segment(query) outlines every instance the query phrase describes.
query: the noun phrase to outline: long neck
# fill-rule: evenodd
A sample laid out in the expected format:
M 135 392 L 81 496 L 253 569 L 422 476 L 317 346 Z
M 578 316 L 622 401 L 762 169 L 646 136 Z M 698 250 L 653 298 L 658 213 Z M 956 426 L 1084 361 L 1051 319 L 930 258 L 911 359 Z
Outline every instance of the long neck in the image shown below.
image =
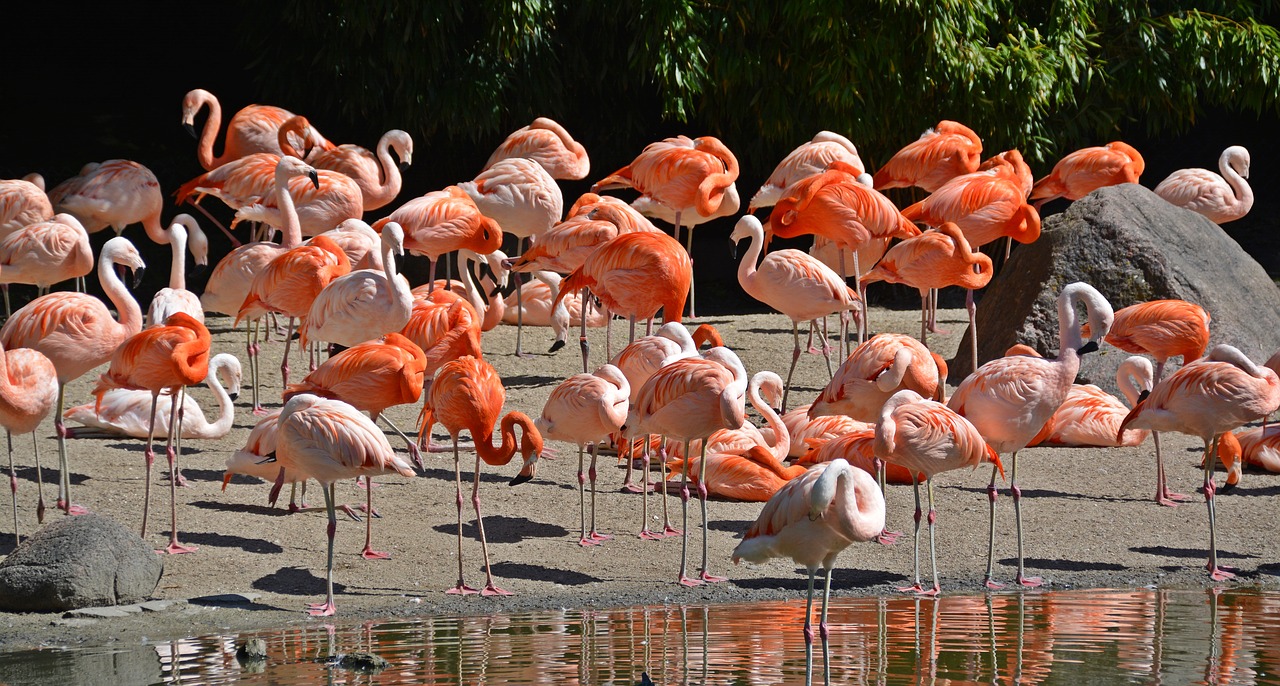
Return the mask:
M 209 113 L 199 139 L 197 153 L 199 162 L 204 169 L 211 170 L 221 165 L 226 160 L 221 158 L 215 158 L 213 151 L 213 146 L 221 125 L 221 108 L 218 99 L 211 95 L 201 103 L 209 105 Z M 224 156 L 226 152 L 224 144 Z
M 757 270 L 757 263 L 762 249 L 763 237 L 763 231 L 752 226 L 750 234 L 748 247 L 739 264 L 737 277 L 741 286 L 750 293 L 754 289 L 751 285 L 753 275 Z
M 384 135 L 379 141 L 376 150 L 376 155 L 380 172 L 380 184 L 376 199 L 389 202 L 399 194 L 402 186 L 402 178 L 398 163 L 391 157 L 390 150 L 391 139 L 389 135 Z
M 1224 151 L 1220 159 L 1220 171 L 1225 179 L 1235 192 L 1237 203 L 1251 208 L 1254 201 L 1254 194 L 1246 179 L 1237 172 L 1227 151 Z
M 761 397 L 759 391 L 760 384 L 753 378 L 749 388 L 750 401 L 758 413 L 764 418 L 774 434 L 775 439 L 774 445 L 769 449 L 773 456 L 780 461 L 785 460 L 789 455 L 791 439 L 789 431 L 777 413 Z
M 299 246 L 302 241 L 301 227 L 294 202 L 288 188 L 290 178 L 288 174 L 277 169 L 275 178 L 277 198 L 277 205 L 280 210 L 283 221 L 281 246 L 287 250 Z
M 396 281 L 396 271 L 394 247 L 390 242 L 383 241 L 380 248 L 382 260 L 382 267 L 389 286 L 394 288 Z
M 1083 345 L 1082 328 L 1075 309 L 1080 297 L 1073 291 L 1058 300 L 1059 330 L 1059 360 L 1069 351 L 1071 355 L 1075 355 L 1077 350 Z M 1100 337 L 1100 333 L 1093 334 Z
M 185 254 L 187 243 L 186 233 L 182 230 L 171 231 L 172 235 L 171 241 L 172 257 L 169 288 L 176 290 L 185 290 Z
M 226 363 L 221 363 L 210 366 L 206 383 L 213 392 L 218 402 L 219 412 L 217 420 L 210 426 L 210 430 L 213 435 L 227 435 L 233 426 L 234 416 L 234 405 L 229 395 L 221 383 L 219 373 Z
M 500 430 L 502 441 L 498 447 L 493 445 L 491 435 L 475 439 L 477 453 L 485 462 L 491 465 L 504 465 L 508 463 L 516 452 L 517 442 L 514 429 L 515 423 L 510 415 L 509 415 L 503 418 Z
M 116 274 L 114 267 L 116 263 L 111 259 L 99 259 L 98 276 L 104 292 L 115 306 L 119 315 L 119 325 L 125 329 L 127 335 L 132 335 L 141 330 L 142 322 L 142 314 L 138 303 L 131 295 L 125 285 Z
M 459 271 L 459 277 L 463 283 L 467 298 L 481 319 L 484 319 L 489 308 L 487 294 L 482 293 L 475 282 L 471 270 L 474 258 L 469 254 L 464 260 Z

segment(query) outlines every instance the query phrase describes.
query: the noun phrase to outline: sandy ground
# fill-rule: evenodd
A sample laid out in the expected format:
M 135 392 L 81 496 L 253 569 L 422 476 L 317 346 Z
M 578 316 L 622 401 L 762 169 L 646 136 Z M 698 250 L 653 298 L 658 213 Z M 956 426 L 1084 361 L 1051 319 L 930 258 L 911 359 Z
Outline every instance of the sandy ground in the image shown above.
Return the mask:
M 393 554 L 390 560 L 366 561 L 359 556 L 365 524 L 339 519 L 336 559 L 338 619 L 421 614 L 481 614 L 565 606 L 724 602 L 796 597 L 805 581 L 792 562 L 732 566 L 728 556 L 762 505 L 712 501 L 708 536 L 712 571 L 731 577 L 729 582 L 688 589 L 675 584 L 680 538 L 652 542 L 639 539 L 640 495 L 620 491 L 624 467 L 611 456 L 602 458 L 598 511 L 601 530 L 616 536 L 604 546 L 583 549 L 577 543 L 576 451 L 561 443 L 556 459 L 544 459 L 533 483 L 508 487 L 518 466 L 484 467 L 481 493 L 494 575 L 514 595 L 503 599 L 445 595 L 457 576 L 456 520 L 451 454 L 428 454 L 426 474 L 417 478 L 381 478 L 375 491 L 374 545 Z M 322 510 L 296 514 L 266 506 L 268 485 L 243 476 L 221 491 L 224 460 L 242 445 L 254 421 L 245 388 L 232 433 L 220 441 L 189 441 L 181 461 L 190 486 L 178 490 L 181 539 L 200 547 L 195 554 L 167 557 L 156 598 L 185 599 L 230 592 L 260 593 L 257 603 L 236 609 L 193 608 L 108 621 L 59 624 L 55 615 L 0 613 L 0 650 L 52 644 L 162 638 L 308 622 L 303 605 L 321 600 L 324 592 L 325 515 Z M 1150 443 L 1135 449 L 1028 449 L 1020 455 L 1028 567 L 1052 589 L 1160 585 L 1202 586 L 1208 533 L 1205 506 L 1198 495 L 1181 508 L 1169 509 L 1153 504 L 1154 455 Z M 943 474 L 937 481 L 939 560 L 945 592 L 980 592 L 985 560 L 988 470 Z M 1218 500 L 1219 547 L 1225 563 L 1239 567 L 1241 584 L 1276 585 L 1280 544 L 1269 535 L 1279 485 L 1271 475 L 1247 473 L 1240 488 Z M 70 449 L 74 500 L 134 528 L 140 525 L 144 481 L 141 439 L 73 439 Z M 514 358 L 514 328 L 505 326 L 484 335 L 488 358 L 507 381 L 507 407 L 537 416 L 551 387 L 580 368 L 576 346 L 526 359 Z M 912 574 L 910 535 L 893 545 L 857 544 L 841 555 L 835 577 L 836 593 L 850 595 L 890 594 Z M 777 314 L 710 318 L 752 372 L 768 368 L 784 374 L 791 347 L 789 321 Z M 1167 459 L 1173 488 L 1194 495 L 1200 479 L 1198 440 L 1178 435 L 1167 438 Z M 1013 505 L 1004 489 L 997 510 L 997 576 L 1009 582 L 1015 572 Z M 18 440 L 20 527 L 25 534 L 35 530 L 35 488 L 29 441 Z M 807 402 L 829 379 L 822 357 L 805 354 L 797 372 L 792 404 Z M 469 584 L 482 585 L 485 577 L 470 506 L 464 512 L 463 567 Z M 168 540 L 168 486 L 156 473 L 150 542 L 159 547 Z M 910 488 L 897 485 L 888 494 L 889 527 L 910 533 L 913 504 Z M 918 314 L 872 309 L 872 331 L 918 332 Z M 939 314 L 950 334 L 932 341 L 934 349 L 951 356 L 965 325 L 963 310 Z M 243 354 L 242 338 L 229 331 L 226 318 L 214 318 L 215 350 Z M 265 346 L 265 393 L 278 393 L 279 343 Z M 56 464 L 56 444 L 50 427 L 41 432 L 43 464 Z M 701 533 L 696 506 L 691 514 L 691 563 L 696 570 Z M 0 520 L 0 556 L 13 549 L 8 506 Z M 528 349 L 544 351 L 551 340 L 547 329 L 536 329 L 526 339 Z M 338 485 L 339 499 L 363 502 L 363 492 L 350 482 Z M 90 374 L 68 390 L 69 399 L 87 402 Z M 418 408 L 402 407 L 390 414 L 402 426 L 412 425 Z M 209 414 L 213 413 L 211 394 L 204 387 L 194 390 Z M 464 479 L 474 464 L 474 452 L 463 450 Z M 680 499 L 673 493 L 668 502 L 673 517 L 680 518 Z M 602 363 L 603 339 L 597 334 L 594 363 Z M 1118 364 L 1124 355 L 1105 346 L 1102 353 Z M 323 504 L 322 494 L 313 489 L 311 505 Z

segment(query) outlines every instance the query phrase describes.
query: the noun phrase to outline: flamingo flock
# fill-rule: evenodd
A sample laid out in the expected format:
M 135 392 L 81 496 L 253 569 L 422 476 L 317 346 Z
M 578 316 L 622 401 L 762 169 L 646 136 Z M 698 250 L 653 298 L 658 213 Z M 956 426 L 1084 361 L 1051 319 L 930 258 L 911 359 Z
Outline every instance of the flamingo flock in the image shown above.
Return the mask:
M 1277 462 L 1266 432 L 1228 433 L 1280 409 L 1280 377 L 1227 344 L 1207 350 L 1210 313 L 1195 303 L 1156 300 L 1114 310 L 1105 295 L 1084 282 L 1065 285 L 1058 298 L 1059 348 L 1052 358 L 1022 348 L 978 366 L 969 374 L 948 398 L 946 362 L 929 344 L 937 288 L 965 287 L 972 328 L 975 296 L 995 271 L 983 248 L 1001 237 L 1024 244 L 1038 239 L 1044 203 L 1139 179 L 1145 166 L 1139 152 L 1119 141 L 1069 154 L 1038 182 L 1016 149 L 984 159 L 981 138 L 964 124 L 945 120 L 891 156 L 873 175 L 850 140 L 825 130 L 786 156 L 736 220 L 729 239 L 748 242 L 736 275 L 743 291 L 791 321 L 793 341 L 786 379 L 768 368 L 752 374 L 715 329 L 685 327 L 695 315 L 692 227 L 739 214 L 739 160 L 721 139 L 679 136 L 655 142 L 572 204 L 567 214 L 557 180 L 587 178 L 591 168 L 585 147 L 557 122 L 542 117 L 508 136 L 474 178 L 406 200 L 401 170 L 414 159 L 411 135 L 391 128 L 373 149 L 325 140 L 304 116 L 257 104 L 237 111 L 221 134 L 222 109 L 214 95 L 196 88 L 183 99 L 181 123 L 192 131 L 207 108 L 194 161 L 205 171 L 174 191 L 174 199 L 214 218 L 199 200 L 214 196 L 235 212 L 231 250 L 221 256 L 202 295 L 186 290 L 186 253 L 201 267 L 211 258 L 210 241 L 190 213 L 162 222 L 160 185 L 143 165 L 126 159 L 94 163 L 48 192 L 27 180 L 0 181 L 0 285 L 30 284 L 41 292 L 0 327 L 0 421 L 10 433 L 32 433 L 51 412 L 59 446 L 57 507 L 70 516 L 86 510 L 71 501 L 67 437 L 100 433 L 146 438 L 142 534 L 146 536 L 154 440 L 164 437 L 171 502 L 168 554 L 193 553 L 178 534 L 181 443 L 229 435 L 241 381 L 241 359 L 215 347 L 206 318 L 217 313 L 243 322 L 255 425 L 227 464 L 227 475 L 246 473 L 271 481 L 270 503 L 287 484 L 320 483 L 328 514 L 327 593 L 311 614 L 332 615 L 336 510 L 335 481 L 357 478 L 365 490 L 365 559 L 386 558 L 371 545 L 375 476 L 413 477 L 426 468 L 436 422 L 450 435 L 457 520 L 457 595 L 508 595 L 495 576 L 481 510 L 481 469 L 520 461 L 512 486 L 531 480 L 556 441 L 578 449 L 579 545 L 596 548 L 616 537 L 597 522 L 598 457 L 613 452 L 626 461 L 625 490 L 640 495 L 642 539 L 682 538 L 677 582 L 688 587 L 725 580 L 709 570 L 727 551 L 710 550 L 708 496 L 766 503 L 731 557 L 756 562 L 783 556 L 808 569 L 807 666 L 812 669 L 811 607 L 818 568 L 826 579 L 818 634 L 827 641 L 826 605 L 836 556 L 854 541 L 894 541 L 886 526 L 886 482 L 915 485 L 915 576 L 908 593 L 938 594 L 933 478 L 952 470 L 991 464 L 986 585 L 995 587 L 996 502 L 1007 454 L 1017 540 L 1016 584 L 1038 585 L 1026 569 L 1018 453 L 1035 445 L 1141 445 L 1150 430 L 1157 450 L 1157 503 L 1173 506 L 1182 497 L 1167 488 L 1157 431 L 1199 436 L 1205 445 L 1203 485 L 1209 516 L 1208 574 L 1216 581 L 1230 576 L 1218 561 L 1214 466 L 1221 453 L 1231 464 Z M 507 407 L 506 387 L 482 335 L 513 313 L 517 326 L 556 326 L 556 352 L 577 325 L 583 364 L 549 391 L 537 419 Z M 1247 150 L 1235 145 L 1222 154 L 1222 176 L 1196 169 L 1177 171 L 1156 188 L 1158 195 L 1220 223 L 1238 218 L 1250 208 Z M 119 233 L 137 222 L 151 241 L 171 246 L 170 280 L 144 313 L 115 270 L 145 268 L 137 248 L 121 235 L 102 243 L 96 273 L 115 313 L 93 295 L 48 289 L 92 272 L 91 234 L 110 225 Z M 921 293 L 921 335 L 874 331 L 867 320 L 867 284 L 906 283 Z M 1094 387 L 1074 385 L 1081 358 L 1102 343 L 1141 356 L 1117 369 L 1128 405 Z M 810 324 L 810 351 L 825 355 L 830 383 L 803 406 L 787 412 L 802 346 L 800 324 Z M 479 589 L 464 582 L 463 432 L 471 437 L 470 497 L 486 578 Z M 678 478 L 683 517 L 677 530 L 664 508 L 662 529 L 650 529 L 651 464 L 656 453 L 661 491 Z M 260 389 L 257 357 L 285 319 L 281 389 Z M 67 384 L 103 366 L 91 402 L 65 409 Z M 688 500 L 697 493 L 702 533 L 699 569 L 690 574 Z M 768 248 L 771 239 L 815 235 L 835 256 Z M 390 423 L 387 409 L 421 402 L 416 438 Z M 184 389 L 207 381 L 220 404 L 212 422 Z M 932 585 L 922 585 L 918 552 L 922 518 L 930 531 Z M 309 365 L 303 381 L 289 384 L 294 325 Z M 432 278 L 416 287 L 405 278 L 405 260 L 427 257 Z M 931 194 L 901 209 L 882 190 L 913 186 Z M 833 370 L 825 320 L 841 317 L 840 364 Z M 458 252 L 459 282 L 435 280 L 437 263 Z M 616 317 L 628 321 L 627 343 L 614 354 L 609 328 Z M 593 365 L 588 329 L 604 329 L 605 355 Z M 498 296 L 511 271 L 535 275 L 506 298 Z M 406 459 L 377 425 L 380 419 L 405 440 Z M 17 536 L 18 483 L 10 441 L 10 478 Z M 37 453 L 38 519 L 44 519 L 42 471 Z M 675 237 L 660 232 L 645 216 L 671 221 Z M 241 221 L 260 225 L 243 241 L 233 235 Z M 518 238 L 513 258 L 500 250 L 506 232 Z M 632 203 L 599 192 L 617 189 L 639 193 Z M 1184 366 L 1163 379 L 1166 362 L 1180 355 Z

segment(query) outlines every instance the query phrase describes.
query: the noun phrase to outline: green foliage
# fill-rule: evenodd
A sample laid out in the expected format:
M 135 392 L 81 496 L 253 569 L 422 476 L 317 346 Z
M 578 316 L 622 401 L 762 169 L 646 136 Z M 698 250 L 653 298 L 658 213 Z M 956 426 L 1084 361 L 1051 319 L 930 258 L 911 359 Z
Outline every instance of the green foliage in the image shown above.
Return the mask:
M 1271 2 L 1120 0 L 929 0 L 772 2 L 751 0 L 723 4 L 692 0 L 626 0 L 605 3 L 541 0 L 332 3 L 328 8 L 293 0 L 256 5 L 242 35 L 246 49 L 261 56 L 254 67 L 262 88 L 356 120 L 384 121 L 426 139 L 445 137 L 489 146 L 501 135 L 541 114 L 559 119 L 595 152 L 633 153 L 659 129 L 719 135 L 745 159 L 759 157 L 766 166 L 822 128 L 848 134 L 872 167 L 942 118 L 956 119 L 978 131 L 988 152 L 1018 147 L 1030 161 L 1050 160 L 1065 150 L 1112 140 L 1122 128 L 1141 123 L 1152 134 L 1184 132 L 1208 107 L 1259 113 L 1277 111 L 1280 35 L 1267 21 Z

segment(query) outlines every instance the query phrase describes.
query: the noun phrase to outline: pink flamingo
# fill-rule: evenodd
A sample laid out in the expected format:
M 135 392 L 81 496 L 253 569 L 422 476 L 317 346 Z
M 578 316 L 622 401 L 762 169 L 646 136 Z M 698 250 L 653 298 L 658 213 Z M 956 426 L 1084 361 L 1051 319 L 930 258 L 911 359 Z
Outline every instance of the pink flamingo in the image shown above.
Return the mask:
M 748 213 L 760 208 L 771 207 L 782 197 L 785 190 L 798 181 L 824 171 L 830 162 L 840 160 L 859 170 L 859 179 L 869 188 L 872 184 L 872 177 L 866 174 L 865 167 L 854 144 L 845 136 L 825 130 L 815 135 L 813 139 L 795 148 L 777 165 L 770 176 L 751 199 L 748 205 Z
M 577 325 L 583 328 L 604 328 L 607 323 L 605 313 L 588 305 L 585 324 L 583 320 L 583 301 L 579 294 L 570 293 L 553 309 L 552 304 L 563 279 L 551 272 L 534 272 L 535 279 L 521 286 L 521 295 L 512 294 L 507 296 L 503 305 L 502 321 L 511 324 L 517 323 L 518 311 L 522 310 L 522 321 L 530 326 L 551 327 L 554 335 L 554 341 L 549 351 L 554 353 L 566 345 L 568 333 L 571 326 Z
M 31 224 L 51 219 L 54 215 L 52 205 L 42 186 L 25 179 L 0 179 L 0 238 L 8 234 Z
M 394 473 L 406 477 L 415 476 L 412 466 L 393 451 L 384 434 L 367 418 L 354 408 L 342 401 L 326 399 L 310 394 L 299 394 L 286 402 L 279 416 L 276 439 L 276 460 L 280 467 L 280 475 L 273 493 L 278 492 L 287 471 L 294 470 L 317 480 L 324 489 L 328 518 L 327 535 L 328 539 L 326 584 L 327 592 L 326 602 L 308 607 L 311 616 L 329 616 L 335 613 L 333 590 L 333 547 L 336 524 L 334 483 L 341 479 Z
M 933 354 L 918 341 L 904 334 L 880 333 L 858 346 L 840 366 L 829 383 L 810 407 L 808 415 L 811 419 L 828 415 L 840 414 L 862 422 L 877 421 L 880 408 L 897 390 L 910 389 L 926 397 L 937 398 L 945 380 L 940 377 L 939 368 Z
M 1028 446 L 1048 445 L 1095 447 L 1139 446 L 1146 438 L 1149 432 L 1131 429 L 1118 434 L 1119 425 L 1131 410 L 1118 399 L 1094 385 L 1073 384 L 1066 399 Z M 1142 393 L 1149 393 L 1154 385 L 1152 363 L 1144 357 L 1132 356 L 1120 363 L 1115 376 L 1117 386 L 1131 406 L 1136 405 Z
M 142 223 L 149 238 L 159 244 L 167 244 L 169 240 L 160 219 L 163 200 L 158 180 L 148 168 L 136 162 L 118 159 L 84 165 L 79 174 L 53 188 L 48 195 L 55 210 L 73 215 L 80 221 L 88 233 L 95 233 L 109 226 L 119 235 L 129 224 Z
M 856 311 L 860 304 L 859 296 L 844 283 L 843 279 L 819 260 L 799 250 L 772 251 L 757 267 L 763 241 L 763 227 L 758 219 L 749 214 L 739 219 L 730 238 L 736 244 L 744 238 L 750 238 L 749 246 L 739 265 L 737 279 L 747 294 L 781 312 L 792 320 L 794 345 L 781 408 L 786 410 L 792 376 L 801 353 L 798 323 L 825 317 L 830 314 Z M 829 372 L 831 358 L 824 348 Z
M 231 227 L 242 221 L 251 221 L 263 223 L 281 230 L 288 220 L 286 212 L 295 212 L 304 236 L 314 236 L 337 227 L 345 220 L 362 217 L 364 210 L 362 193 L 357 183 L 345 174 L 337 171 L 318 169 L 316 180 L 309 181 L 301 178 L 290 178 L 287 186 L 291 201 L 289 208 L 285 209 L 278 196 L 266 195 L 256 202 L 238 208 Z
M 400 192 L 402 184 L 401 172 L 412 163 L 413 143 L 411 136 L 403 130 L 394 129 L 382 135 L 374 152 L 355 144 L 342 144 L 331 149 L 317 151 L 307 157 L 307 161 L 318 169 L 339 172 L 351 178 L 361 192 L 363 211 L 370 211 L 384 207 L 393 201 Z M 399 164 L 390 156 L 393 149 L 399 159 Z
M 269 482 L 280 481 L 291 484 L 291 496 L 288 508 L 290 512 L 299 512 L 307 507 L 305 495 L 308 476 L 292 469 L 285 469 L 281 480 L 281 467 L 271 458 L 276 452 L 276 446 L 280 409 L 276 409 L 261 417 L 251 430 L 243 447 L 227 458 L 222 487 L 223 492 L 234 476 L 240 474 L 257 477 Z M 298 498 L 298 483 L 302 484 L 302 496 Z
M 1271 369 L 1255 364 L 1236 348 L 1222 344 L 1213 348 L 1207 357 L 1182 367 L 1165 380 L 1158 383 L 1147 398 L 1139 402 L 1120 425 L 1120 431 L 1129 428 L 1179 432 L 1200 437 L 1205 444 L 1203 489 L 1208 510 L 1210 532 L 1208 569 L 1212 580 L 1219 581 L 1235 576 L 1219 566 L 1217 558 L 1213 468 L 1216 461 L 1209 449 L 1212 442 L 1215 449 L 1220 435 L 1249 422 L 1263 419 L 1280 408 L 1280 379 Z
M 395 255 L 403 255 L 404 232 L 400 225 L 390 222 L 382 228 L 381 237 L 382 268 L 353 271 L 331 281 L 314 299 L 300 329 L 301 343 L 305 346 L 311 340 L 325 341 L 348 347 L 404 328 L 411 315 L 413 299 L 407 279 L 396 272 Z
M 172 254 L 171 272 L 168 286 L 156 292 L 148 309 L 145 321 L 146 326 L 162 325 L 172 313 L 184 312 L 203 324 L 205 320 L 203 307 L 200 298 L 186 288 L 185 263 L 186 252 L 189 246 L 198 270 L 208 266 L 208 240 L 192 216 L 180 213 L 174 219 L 169 229 Z
M 238 110 L 228 123 L 222 156 L 214 157 L 213 148 L 222 120 L 222 109 L 216 97 L 206 90 L 194 89 L 184 96 L 182 107 L 182 123 L 193 136 L 197 136 L 194 123 L 197 113 L 207 105 L 209 109 L 208 117 L 198 137 L 197 157 L 202 167 L 207 170 L 212 170 L 234 160 L 256 153 L 283 154 L 278 143 L 278 134 L 281 126 L 296 115 L 279 107 L 260 105 L 250 105 Z M 316 134 L 323 146 L 328 143 Z
M 1010 485 L 1013 496 L 1018 546 L 1018 568 L 1016 581 L 1023 586 L 1039 586 L 1040 578 L 1025 577 L 1024 570 L 1020 506 L 1021 494 L 1017 479 L 1017 453 L 1029 443 L 1064 401 L 1079 369 L 1081 355 L 1098 349 L 1096 341 L 1106 335 L 1114 316 L 1111 306 L 1097 290 L 1085 283 L 1078 282 L 1066 285 L 1057 299 L 1059 326 L 1059 352 L 1057 358 L 1050 359 L 1021 355 L 999 358 L 985 363 L 964 380 L 947 405 L 974 424 L 987 442 L 999 453 L 1012 453 Z M 986 585 L 992 588 L 1000 587 L 993 581 L 996 483 L 997 472 L 994 468 L 988 488 L 990 523 Z M 1081 303 L 1085 304 L 1094 339 L 1084 342 L 1075 307 Z
M 61 213 L 46 221 L 38 221 L 0 237 L 0 287 L 3 291 L 6 315 L 10 315 L 9 284 L 16 283 L 37 285 L 39 295 L 45 295 L 51 285 L 70 279 L 79 280 L 93 270 L 93 257 L 88 234 L 78 220 L 70 214 Z
M 405 249 L 414 254 L 425 255 L 430 261 L 429 283 L 434 287 L 437 262 L 441 256 L 461 248 L 467 248 L 478 254 L 489 254 L 501 247 L 503 230 L 495 220 L 484 215 L 470 196 L 457 186 L 450 186 L 442 190 L 434 191 L 409 201 L 384 218 L 374 223 L 373 228 L 378 231 L 388 222 L 394 221 L 402 226 L 405 232 Z
M 553 389 L 544 406 L 541 416 L 535 420 L 535 425 L 545 439 L 562 441 L 574 444 L 578 450 L 578 483 L 579 487 L 581 535 L 579 543 L 583 546 L 598 545 L 613 537 L 597 533 L 595 516 L 596 502 L 596 470 L 597 444 L 618 431 L 626 421 L 629 405 L 630 388 L 627 379 L 617 367 L 607 364 L 590 374 L 574 375 Z M 591 524 L 589 532 L 586 525 L 583 459 L 584 446 L 590 446 L 591 458 L 589 476 L 591 483 Z
M 38 440 L 34 433 L 40 423 L 49 413 L 59 395 L 57 372 L 52 362 L 39 351 L 20 348 L 6 351 L 0 346 L 0 424 L 6 428 L 13 509 L 15 545 L 19 542 L 17 495 L 18 484 L 13 457 L 12 434 L 32 433 L 37 477 L 38 494 L 37 515 L 42 521 L 44 508 L 41 469 L 39 458 Z
M 809 418 L 809 410 L 812 404 L 804 404 L 791 410 L 780 417 L 782 423 L 789 436 L 789 445 L 788 458 L 799 458 L 809 452 L 811 442 L 822 443 L 846 434 L 871 428 L 872 424 L 855 420 L 847 416 L 838 414 Z M 771 428 L 761 428 L 761 434 L 768 443 L 775 442 L 775 434 Z
M 786 484 L 769 500 L 732 555 L 735 565 L 741 558 L 758 565 L 777 557 L 788 558 L 808 569 L 808 588 L 804 634 L 806 645 L 806 682 L 811 681 L 813 632 L 811 622 L 815 574 L 820 566 L 824 571 L 824 592 L 819 627 L 826 663 L 828 638 L 826 618 L 831 586 L 831 576 L 836 556 L 852 543 L 872 540 L 884 529 L 885 502 L 875 482 L 867 472 L 853 467 L 842 458 L 814 467 Z
M 1016 150 L 1010 150 L 988 161 L 980 170 L 952 178 L 928 197 L 902 210 L 903 217 L 938 228 L 946 222 L 954 222 L 964 234 L 970 245 L 977 248 L 1003 237 L 1026 244 L 1033 242 L 1040 237 L 1041 219 L 1038 208 L 1029 204 L 1027 198 L 1030 169 Z M 1010 243 L 1006 243 L 1006 257 Z
M 511 133 L 490 156 L 483 169 L 488 170 L 500 161 L 511 158 L 527 158 L 535 161 L 555 179 L 582 180 L 589 174 L 590 160 L 584 147 L 579 143 L 559 124 L 550 118 L 538 117 L 530 124 Z
M 1224 150 L 1219 159 L 1220 175 L 1205 169 L 1193 168 L 1176 170 L 1157 185 L 1154 192 L 1172 204 L 1201 214 L 1215 223 L 1222 224 L 1240 219 L 1252 209 L 1255 195 L 1247 181 L 1250 167 L 1250 155 L 1247 149 L 1241 146 L 1230 146 Z
M 139 306 L 115 272 L 116 265 L 123 265 L 133 270 L 135 283 L 140 279 L 145 266 L 136 248 L 124 237 L 115 237 L 104 243 L 98 263 L 98 277 L 105 293 L 120 314 L 118 322 L 103 302 L 96 297 L 76 292 L 55 292 L 35 299 L 13 314 L 0 329 L 0 346 L 9 351 L 19 348 L 30 348 L 46 355 L 57 370 L 59 389 L 54 423 L 59 443 L 60 484 L 57 506 L 69 514 L 83 514 L 84 508 L 72 504 L 69 493 L 70 480 L 65 439 L 67 432 L 62 418 L 66 384 L 109 360 L 119 345 L 142 328 L 142 314 Z
M 1003 474 L 1003 469 L 997 454 L 985 441 L 977 429 L 966 419 L 941 403 L 925 399 L 910 389 L 896 392 L 882 407 L 875 431 L 874 453 L 884 461 L 902 466 L 911 471 L 916 504 L 914 541 L 914 585 L 905 589 L 922 595 L 935 596 L 940 593 L 937 570 L 934 526 L 936 519 L 932 483 L 933 477 L 940 472 L 990 463 Z M 927 591 L 920 585 L 919 554 L 920 521 L 922 513 L 919 483 L 915 476 L 918 471 L 925 475 L 929 503 L 928 520 L 933 587 Z

